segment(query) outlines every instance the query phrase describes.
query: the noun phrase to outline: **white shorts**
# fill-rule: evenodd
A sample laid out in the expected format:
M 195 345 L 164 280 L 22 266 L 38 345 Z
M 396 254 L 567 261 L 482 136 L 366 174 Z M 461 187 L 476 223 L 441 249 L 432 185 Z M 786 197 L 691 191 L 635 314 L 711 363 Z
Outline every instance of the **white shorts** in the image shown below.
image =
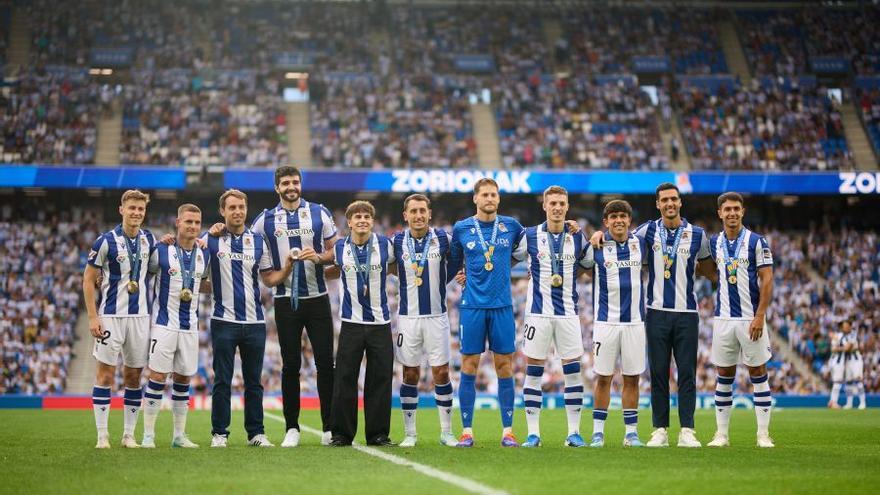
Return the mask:
M 546 360 L 552 344 L 555 348 L 557 356 L 561 359 L 574 359 L 583 355 L 584 347 L 579 317 L 575 316 L 569 317 L 551 317 L 527 314 L 524 318 L 522 350 L 524 354 L 529 358 L 540 360 Z
M 143 316 L 124 317 L 101 316 L 100 320 L 104 336 L 95 339 L 93 355 L 99 362 L 112 366 L 117 366 L 120 352 L 122 353 L 124 366 L 131 368 L 143 368 L 147 363 L 150 328 L 150 318 L 147 314 Z
M 398 331 L 395 342 L 397 359 L 405 367 L 420 367 L 422 362 L 422 356 L 427 354 L 429 366 L 440 366 L 450 363 L 450 327 L 448 315 L 442 315 L 417 317 L 399 316 L 398 321 Z
M 168 373 L 173 372 L 183 376 L 192 376 L 196 374 L 198 367 L 199 341 L 198 333 L 194 331 L 177 331 L 154 325 L 151 330 L 151 336 L 149 344 L 149 368 L 153 371 L 160 373 Z
M 644 323 L 635 323 L 613 324 L 602 322 L 595 322 L 593 326 L 593 344 L 594 364 L 593 369 L 595 373 L 604 376 L 612 376 L 619 356 L 621 373 L 627 376 L 634 376 L 642 374 L 646 368 L 646 332 Z
M 863 377 L 863 362 L 861 358 L 850 357 L 849 359 L 842 358 L 838 364 L 837 357 L 832 357 L 831 366 L 832 381 L 840 383 L 851 381 L 862 381 Z
M 772 356 L 769 339 L 769 328 L 766 322 L 761 337 L 756 341 L 752 341 L 749 335 L 750 320 L 727 320 L 717 318 L 713 319 L 713 328 L 711 360 L 715 366 L 724 367 L 736 366 L 741 355 L 743 365 L 754 367 L 766 364 Z

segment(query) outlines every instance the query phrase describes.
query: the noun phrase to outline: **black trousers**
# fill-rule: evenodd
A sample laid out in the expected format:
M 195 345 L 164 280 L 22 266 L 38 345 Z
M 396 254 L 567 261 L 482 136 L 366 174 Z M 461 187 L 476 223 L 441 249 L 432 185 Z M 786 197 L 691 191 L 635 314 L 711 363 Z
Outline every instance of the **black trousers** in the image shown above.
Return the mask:
M 678 374 L 678 406 L 680 426 L 684 428 L 693 428 L 696 399 L 696 373 L 699 332 L 699 317 L 697 313 L 656 310 L 648 308 L 646 318 L 646 329 L 649 364 L 651 375 L 651 389 L 652 421 L 655 428 L 669 428 L 670 394 L 669 385 L 671 357 L 674 356 Z
M 290 297 L 279 297 L 274 300 L 275 317 L 283 363 L 282 370 L 282 384 L 283 410 L 287 429 L 294 428 L 300 429 L 299 423 L 300 409 L 300 371 L 302 364 L 302 332 L 305 327 L 313 351 L 317 375 L 317 383 L 320 405 L 323 431 L 331 431 L 331 406 L 334 378 L 333 349 L 333 329 L 331 308 L 328 295 L 324 295 L 319 297 L 299 300 L 297 312 L 292 311 Z
M 364 325 L 342 321 L 337 353 L 335 385 L 333 400 L 333 437 L 347 442 L 353 441 L 357 432 L 358 412 L 358 380 L 362 361 L 366 355 L 366 367 L 364 389 L 365 438 L 368 443 L 380 437 L 387 437 L 390 432 L 392 385 L 394 354 L 390 324 L 380 325 Z
M 244 402 L 245 428 L 249 439 L 258 434 L 264 434 L 263 391 L 261 377 L 266 339 L 266 325 L 262 323 L 241 324 L 211 319 L 211 336 L 213 351 L 213 359 L 214 381 L 212 389 L 212 407 L 211 412 L 212 434 L 229 435 L 231 390 L 231 382 L 233 375 L 236 346 L 241 356 L 242 374 L 245 386 Z

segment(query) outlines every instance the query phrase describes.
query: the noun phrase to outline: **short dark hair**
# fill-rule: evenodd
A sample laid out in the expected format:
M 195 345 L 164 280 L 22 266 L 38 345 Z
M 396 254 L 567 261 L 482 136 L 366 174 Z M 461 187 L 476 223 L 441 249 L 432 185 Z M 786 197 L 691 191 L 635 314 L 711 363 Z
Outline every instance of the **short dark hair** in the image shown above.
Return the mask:
M 607 219 L 607 217 L 614 213 L 624 213 L 631 217 L 632 217 L 632 207 L 627 201 L 623 200 L 616 199 L 608 202 L 605 206 L 603 212 L 603 219 Z
M 479 193 L 480 189 L 484 186 L 492 186 L 500 191 L 498 184 L 495 180 L 489 177 L 485 177 L 480 179 L 474 184 L 473 193 L 475 195 Z
M 408 207 L 409 202 L 414 201 L 421 201 L 426 203 L 428 208 L 431 209 L 431 203 L 430 199 L 426 196 L 420 193 L 412 194 L 405 198 L 403 206 L 404 211 L 406 211 Z
M 717 205 L 719 210 L 722 206 L 725 201 L 732 201 L 739 202 L 744 207 L 744 200 L 741 194 L 732 191 L 730 192 L 726 192 L 717 197 Z
M 680 198 L 680 191 L 678 187 L 674 184 L 670 182 L 663 182 L 656 187 L 655 194 L 656 199 L 659 199 L 660 192 L 667 190 L 675 190 Z
M 279 186 L 281 178 L 288 176 L 295 176 L 301 179 L 302 177 L 300 170 L 296 167 L 287 165 L 276 168 L 274 175 L 274 180 L 275 186 Z
M 371 217 L 375 218 L 375 209 L 373 205 L 368 201 L 358 200 L 350 203 L 346 209 L 345 214 L 346 219 L 351 219 L 355 213 L 368 213 Z

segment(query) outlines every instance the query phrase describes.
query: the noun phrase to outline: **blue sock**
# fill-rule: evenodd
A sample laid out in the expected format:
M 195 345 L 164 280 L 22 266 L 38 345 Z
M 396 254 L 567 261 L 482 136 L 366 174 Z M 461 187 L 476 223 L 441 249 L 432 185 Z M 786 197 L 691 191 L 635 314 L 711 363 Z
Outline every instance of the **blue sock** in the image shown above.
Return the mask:
M 476 376 L 462 372 L 460 375 L 459 400 L 463 428 L 471 428 L 472 426 L 474 408 L 476 392 L 475 387 L 475 382 Z
M 507 378 L 498 378 L 498 397 L 500 408 L 502 423 L 503 427 L 507 428 L 512 426 L 515 395 L 515 384 L 513 377 L 509 377 Z

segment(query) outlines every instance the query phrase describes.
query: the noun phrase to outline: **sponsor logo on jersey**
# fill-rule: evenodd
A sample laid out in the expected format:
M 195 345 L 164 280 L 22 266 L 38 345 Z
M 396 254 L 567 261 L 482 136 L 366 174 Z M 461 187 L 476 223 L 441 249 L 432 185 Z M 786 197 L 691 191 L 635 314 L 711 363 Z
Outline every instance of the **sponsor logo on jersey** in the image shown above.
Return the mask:
M 293 229 L 275 228 L 274 235 L 276 238 L 301 236 L 314 235 L 314 230 L 311 228 L 301 228 Z

